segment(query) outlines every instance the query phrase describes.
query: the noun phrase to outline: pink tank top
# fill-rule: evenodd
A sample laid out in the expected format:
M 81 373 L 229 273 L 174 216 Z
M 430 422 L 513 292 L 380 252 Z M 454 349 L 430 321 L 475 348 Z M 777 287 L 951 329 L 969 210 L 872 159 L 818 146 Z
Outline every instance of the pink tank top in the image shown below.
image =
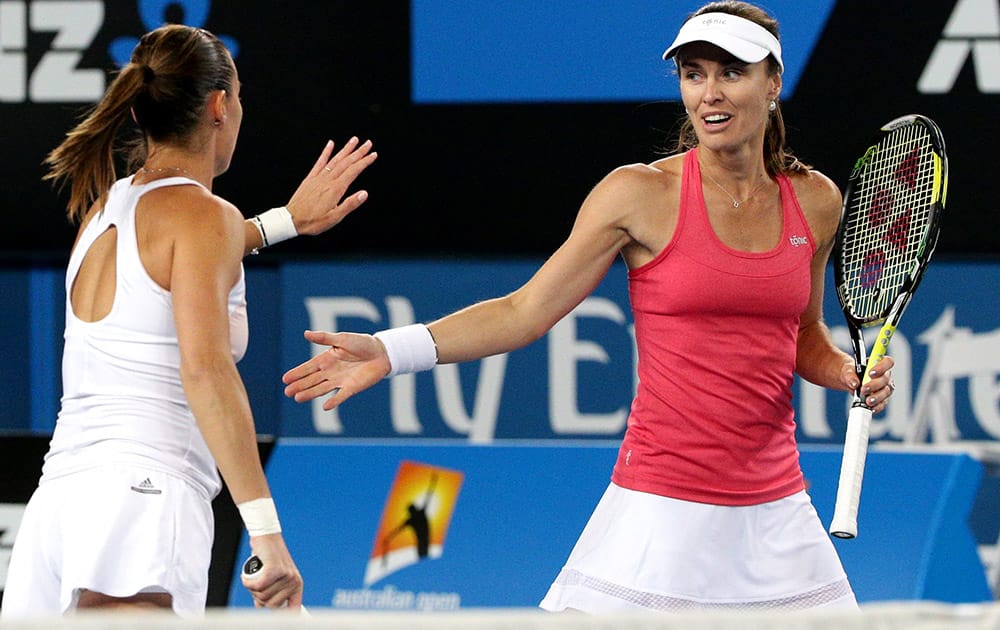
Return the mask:
M 618 486 L 684 500 L 721 505 L 750 505 L 776 500 L 804 489 L 798 458 L 791 394 L 800 316 L 807 306 L 810 290 L 810 264 L 816 245 L 787 176 L 777 177 L 782 200 L 783 228 L 779 243 L 772 251 L 751 253 L 732 249 L 720 241 L 708 221 L 696 149 L 685 155 L 677 226 L 672 240 L 654 260 L 629 272 L 629 290 L 636 330 L 639 385 L 612 478 Z

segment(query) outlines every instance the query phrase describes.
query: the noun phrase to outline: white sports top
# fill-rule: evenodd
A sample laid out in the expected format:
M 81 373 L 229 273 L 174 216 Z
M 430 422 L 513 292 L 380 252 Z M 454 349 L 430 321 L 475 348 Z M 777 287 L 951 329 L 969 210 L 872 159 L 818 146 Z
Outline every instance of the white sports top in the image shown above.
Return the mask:
M 202 184 L 184 177 L 163 178 L 147 184 L 133 186 L 131 176 L 114 183 L 103 211 L 89 222 L 69 260 L 66 276 L 66 314 L 65 343 L 62 367 L 63 391 L 59 416 L 43 469 L 42 480 L 106 463 L 125 463 L 150 467 L 184 477 L 213 497 L 221 490 L 216 465 L 188 405 L 180 379 L 180 355 L 170 293 L 151 279 L 140 260 L 135 227 L 135 208 L 140 197 L 148 191 L 167 186 Z M 98 237 L 111 226 L 117 226 L 116 294 L 109 315 L 96 322 L 84 322 L 74 315 L 70 298 L 72 287 L 86 253 Z M 234 360 L 239 361 L 247 350 L 248 334 L 244 273 L 241 266 L 240 278 L 229 293 L 230 342 Z

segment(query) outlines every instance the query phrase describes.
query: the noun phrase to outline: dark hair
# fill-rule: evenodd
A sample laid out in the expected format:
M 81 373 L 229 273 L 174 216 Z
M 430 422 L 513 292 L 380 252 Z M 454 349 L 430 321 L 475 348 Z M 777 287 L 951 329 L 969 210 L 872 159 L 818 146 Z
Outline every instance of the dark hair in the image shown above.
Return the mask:
M 803 172 L 811 168 L 797 159 L 786 146 L 786 133 L 780 103 L 776 103 L 777 107 L 769 116 L 765 132 L 763 151 L 766 170 L 770 176 L 795 172 Z M 707 13 L 725 13 L 749 20 L 763 27 L 780 41 L 778 22 L 763 10 L 751 4 L 734 0 L 724 0 L 706 4 L 690 15 L 688 19 Z M 686 115 L 681 124 L 676 149 L 679 153 L 698 146 L 698 140 L 692 123 Z M 778 74 L 781 70 L 776 59 L 771 55 L 767 56 L 769 75 Z
M 201 114 L 212 91 L 233 89 L 235 74 L 228 53 L 222 43 L 208 31 L 180 25 L 166 25 L 144 35 L 134 50 L 130 62 L 117 73 L 103 97 L 67 135 L 63 142 L 50 153 L 45 160 L 48 170 L 43 179 L 51 181 L 60 188 L 69 181 L 71 190 L 66 214 L 71 222 L 80 222 L 94 201 L 102 201 L 115 180 L 115 155 L 125 149 L 130 153 L 128 161 L 130 169 L 146 160 L 146 140 L 184 144 L 190 140 L 199 123 Z M 142 136 L 136 141 L 119 146 L 118 129 L 130 116 L 134 117 Z

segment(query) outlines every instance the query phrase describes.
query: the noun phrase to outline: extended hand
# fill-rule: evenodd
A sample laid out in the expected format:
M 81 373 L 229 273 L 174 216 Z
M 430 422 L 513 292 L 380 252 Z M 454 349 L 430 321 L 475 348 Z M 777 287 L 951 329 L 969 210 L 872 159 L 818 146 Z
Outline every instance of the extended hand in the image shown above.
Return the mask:
M 315 344 L 330 346 L 330 348 L 286 372 L 281 379 L 286 384 L 285 395 L 293 398 L 298 402 L 306 402 L 330 393 L 334 394 L 323 403 L 323 410 L 331 410 L 355 394 L 368 388 L 384 378 L 390 372 L 390 364 L 382 343 L 373 336 L 353 333 L 333 333 L 317 331 L 307 331 L 303 334 L 307 340 Z
M 313 167 L 294 193 L 287 205 L 298 234 L 317 235 L 337 224 L 368 199 L 368 192 L 362 189 L 343 200 L 347 190 L 355 180 L 377 157 L 377 153 L 371 151 L 372 145 L 370 139 L 359 145 L 359 139 L 353 136 L 336 154 L 330 157 L 334 147 L 333 141 L 328 141 Z

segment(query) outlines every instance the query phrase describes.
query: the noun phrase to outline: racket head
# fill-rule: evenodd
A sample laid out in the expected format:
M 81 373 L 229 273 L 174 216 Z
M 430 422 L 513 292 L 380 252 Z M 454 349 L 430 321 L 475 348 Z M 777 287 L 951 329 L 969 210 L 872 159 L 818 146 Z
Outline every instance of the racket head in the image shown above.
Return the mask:
M 877 325 L 885 321 L 901 295 L 909 295 L 915 290 L 936 247 L 947 194 L 948 163 L 943 135 L 934 121 L 924 115 L 910 114 L 893 120 L 882 126 L 876 139 L 856 162 L 845 189 L 842 213 L 833 254 L 837 295 L 848 323 L 859 328 Z

